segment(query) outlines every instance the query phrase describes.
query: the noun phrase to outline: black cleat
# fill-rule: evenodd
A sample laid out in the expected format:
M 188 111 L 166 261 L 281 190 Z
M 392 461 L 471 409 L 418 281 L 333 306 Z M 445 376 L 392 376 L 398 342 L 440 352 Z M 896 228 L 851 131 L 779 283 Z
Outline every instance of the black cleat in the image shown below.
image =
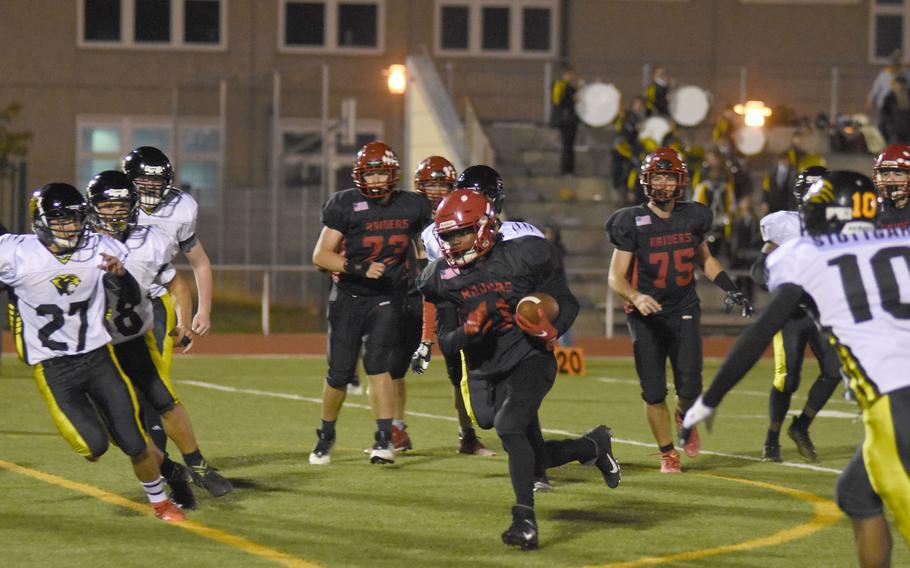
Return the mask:
M 621 478 L 621 468 L 612 454 L 611 431 L 606 425 L 600 425 L 582 437 L 593 442 L 595 446 L 596 456 L 593 463 L 601 472 L 605 482 L 611 488 L 615 488 L 620 484 Z
M 816 450 L 807 430 L 802 430 L 791 425 L 787 432 L 789 437 L 794 441 L 801 456 L 806 460 L 810 462 L 817 462 L 817 455 Z
M 335 441 L 334 437 L 330 438 L 326 437 L 324 433 L 320 428 L 316 430 L 318 440 L 316 445 L 309 456 L 309 463 L 312 465 L 328 465 L 331 461 L 331 450 Z
M 507 545 L 520 547 L 523 550 L 534 550 L 538 548 L 539 544 L 539 535 L 538 528 L 533 509 L 529 507 L 516 505 L 512 507 L 512 511 L 513 521 L 510 527 L 502 533 L 502 542 Z
M 219 497 L 224 495 L 233 491 L 233 487 L 229 480 L 218 473 L 216 468 L 210 466 L 204 462 L 199 466 L 191 466 L 190 471 L 193 481 L 196 485 L 205 489 L 214 497 Z
M 196 509 L 197 503 L 190 484 L 190 472 L 184 465 L 174 462 L 170 476 L 165 476 L 165 480 L 171 489 L 169 496 L 181 509 Z
M 370 462 L 373 464 L 392 464 L 395 460 L 395 454 L 391 438 L 381 431 L 375 432 L 375 442 L 370 452 Z
M 783 461 L 781 455 L 781 449 L 779 445 L 764 445 L 762 453 L 761 460 L 765 462 L 771 462 L 780 463 Z

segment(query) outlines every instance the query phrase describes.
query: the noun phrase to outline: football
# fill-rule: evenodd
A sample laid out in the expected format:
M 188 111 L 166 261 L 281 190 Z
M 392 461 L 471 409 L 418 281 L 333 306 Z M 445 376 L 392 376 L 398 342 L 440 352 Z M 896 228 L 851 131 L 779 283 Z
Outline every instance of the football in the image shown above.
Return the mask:
M 534 324 L 539 322 L 538 308 L 542 308 L 548 320 L 552 322 L 559 315 L 559 305 L 553 296 L 543 292 L 535 292 L 526 296 L 520 300 L 516 307 L 516 314 L 520 315 L 525 319 Z

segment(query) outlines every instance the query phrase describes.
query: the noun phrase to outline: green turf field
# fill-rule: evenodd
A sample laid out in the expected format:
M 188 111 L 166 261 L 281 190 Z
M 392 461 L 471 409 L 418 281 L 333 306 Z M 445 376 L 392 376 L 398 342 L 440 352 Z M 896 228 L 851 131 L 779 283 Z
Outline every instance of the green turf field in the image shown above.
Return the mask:
M 437 360 L 428 375 L 409 378 L 409 429 L 416 448 L 392 466 L 371 466 L 362 450 L 372 443 L 373 424 L 365 396 L 351 396 L 339 422 L 338 441 L 331 466 L 310 466 L 306 458 L 314 443 L 325 364 L 321 359 L 183 357 L 175 362 L 176 387 L 191 413 L 203 451 L 238 487 L 233 495 L 217 500 L 200 493 L 200 509 L 189 514 L 196 532 L 169 525 L 83 492 L 0 467 L 0 538 L 3 566 L 268 566 L 279 560 L 289 565 L 407 567 L 438 566 L 632 566 L 655 565 L 724 567 L 809 566 L 856 566 L 851 527 L 843 517 L 828 525 L 836 471 L 844 466 L 861 437 L 862 426 L 839 389 L 812 430 L 822 460 L 815 469 L 804 468 L 788 438 L 782 444 L 787 465 L 756 462 L 764 437 L 770 366 L 765 362 L 724 401 L 714 434 L 704 439 L 705 456 L 683 462 L 688 471 L 680 476 L 660 475 L 630 360 L 589 361 L 589 377 L 560 377 L 542 407 L 541 418 L 547 438 L 561 435 L 553 431 L 581 433 L 602 422 L 614 428 L 614 451 L 624 470 L 620 488 L 608 490 L 597 470 L 573 464 L 550 472 L 557 490 L 536 498 L 542 549 L 525 553 L 502 546 L 498 535 L 509 525 L 512 496 L 505 457 L 493 432 L 482 437 L 501 454 L 494 458 L 458 457 L 449 385 Z M 97 464 L 86 463 L 58 436 L 26 367 L 6 356 L 0 377 L 0 460 L 99 488 L 141 504 L 146 500 L 124 456 L 114 448 Z M 894 566 L 910 566 L 910 553 L 896 534 Z M 681 553 L 677 561 L 634 562 Z M 707 377 L 717 364 L 707 363 Z M 806 400 L 797 394 L 795 408 Z M 722 548 L 742 543 L 744 549 Z

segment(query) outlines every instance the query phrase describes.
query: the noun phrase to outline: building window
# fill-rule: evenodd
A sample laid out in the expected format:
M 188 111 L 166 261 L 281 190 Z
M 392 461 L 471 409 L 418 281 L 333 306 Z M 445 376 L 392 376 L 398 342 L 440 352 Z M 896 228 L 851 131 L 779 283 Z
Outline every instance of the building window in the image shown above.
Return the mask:
M 500 0 L 436 0 L 435 28 L 436 32 L 436 52 L 441 55 L 457 56 L 526 57 L 552 57 L 556 55 L 556 29 L 559 2 L 555 0 L 512 0 L 507 3 Z
M 282 122 L 282 160 L 284 185 L 289 188 L 312 189 L 322 189 L 321 177 L 322 169 L 322 148 L 321 125 L 320 120 L 302 119 L 289 119 Z M 381 120 L 363 119 L 357 122 L 356 143 L 352 146 L 344 146 L 339 138 L 335 149 L 332 165 L 335 175 L 337 190 L 352 187 L 352 163 L 351 156 L 355 154 L 359 148 L 368 143 L 382 138 L 383 124 Z
M 904 53 L 904 60 L 907 60 L 907 48 L 910 44 L 910 40 L 907 36 L 908 28 L 907 22 L 910 17 L 910 1 L 900 0 L 871 0 L 870 5 L 870 13 L 869 32 L 870 42 L 869 53 L 870 61 L 876 63 L 887 63 L 892 53 L 900 48 Z
M 279 12 L 279 50 L 290 52 L 319 52 L 358 53 L 380 53 L 384 47 L 384 26 L 385 0 L 281 0 Z
M 221 185 L 222 138 L 217 119 L 183 117 L 175 132 L 168 117 L 86 117 L 77 117 L 78 144 L 77 151 L 77 183 L 83 188 L 92 177 L 100 171 L 120 168 L 122 157 L 138 146 L 155 146 L 169 156 L 175 168 L 175 184 L 189 191 L 202 205 L 214 205 L 218 203 L 218 189 Z M 174 144 L 175 135 L 180 145 Z
M 226 14 L 228 0 L 79 0 L 76 4 L 80 31 L 77 44 L 84 48 L 190 49 L 226 50 Z

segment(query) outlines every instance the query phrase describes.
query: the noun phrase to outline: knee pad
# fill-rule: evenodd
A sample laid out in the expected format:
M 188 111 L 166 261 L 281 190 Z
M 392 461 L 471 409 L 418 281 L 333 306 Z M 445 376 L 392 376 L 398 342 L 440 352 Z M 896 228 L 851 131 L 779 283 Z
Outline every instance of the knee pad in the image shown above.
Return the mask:
M 364 370 L 367 375 L 379 375 L 389 371 L 389 357 L 390 353 L 388 347 L 380 344 L 367 344 L 365 348 L 362 360 Z
M 665 383 L 663 386 L 656 383 L 652 386 L 647 385 L 646 383 L 641 383 L 642 388 L 641 397 L 648 405 L 656 405 L 665 402 L 668 393 Z
M 89 456 L 85 456 L 88 460 L 93 462 L 98 460 L 101 456 L 105 454 L 109 448 L 109 443 L 107 439 L 95 440 L 97 441 L 86 442 L 91 453 Z
M 121 450 L 132 459 L 142 456 L 148 447 L 148 444 L 142 439 L 140 444 L 138 440 L 134 443 L 130 444 L 124 444 Z
M 838 479 L 835 486 L 835 501 L 840 509 L 851 519 L 864 519 L 879 516 L 884 514 L 883 506 L 881 502 L 878 498 L 874 497 L 870 500 L 870 495 L 863 496 L 857 491 L 853 490 L 852 485 L 843 474 Z
M 506 438 L 513 436 L 519 436 L 526 437 L 526 433 L 529 425 L 522 417 L 513 416 L 502 412 L 498 412 L 494 419 L 494 426 L 498 435 L 505 442 Z
M 354 372 L 340 372 L 330 369 L 327 374 L 326 379 L 326 383 L 331 387 L 337 390 L 345 390 L 348 384 L 353 383 L 356 376 Z
M 693 401 L 698 398 L 702 391 L 702 384 L 701 380 L 684 381 L 676 390 L 677 396 L 683 399 Z

